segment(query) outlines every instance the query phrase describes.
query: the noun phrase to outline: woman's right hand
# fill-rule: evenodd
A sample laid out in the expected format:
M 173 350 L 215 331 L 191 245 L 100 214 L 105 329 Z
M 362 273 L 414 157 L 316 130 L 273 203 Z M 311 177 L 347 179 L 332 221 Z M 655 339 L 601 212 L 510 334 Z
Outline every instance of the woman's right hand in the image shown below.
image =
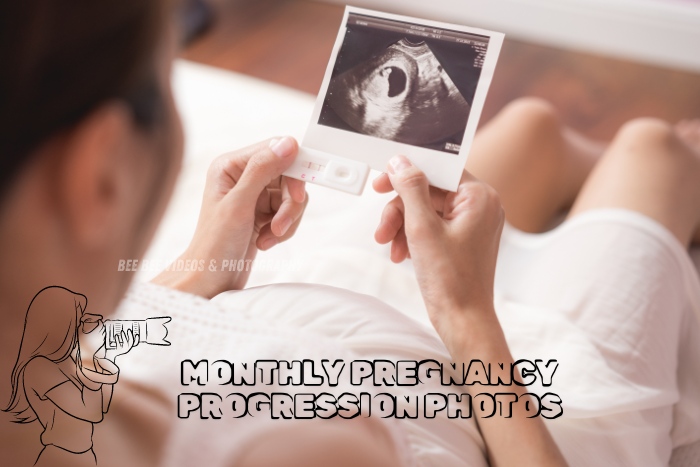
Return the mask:
M 398 262 L 411 255 L 419 284 L 432 322 L 455 362 L 468 362 L 476 358 L 487 365 L 501 365 L 504 369 L 515 364 L 494 309 L 493 298 L 494 275 L 501 233 L 505 218 L 498 196 L 494 190 L 464 171 L 456 194 L 430 188 L 424 174 L 403 157 L 391 159 L 388 173 L 375 180 L 374 188 L 381 192 L 396 191 L 399 195 L 387 205 L 375 237 L 381 243 L 392 242 L 392 259 Z M 514 404 L 511 414 L 494 416 L 475 403 L 473 409 L 486 444 L 490 465 L 508 465 L 567 466 L 566 462 L 540 417 L 532 418 L 526 404 Z M 470 386 L 467 390 L 494 395 L 516 389 L 509 384 Z M 519 397 L 529 397 L 521 387 Z
M 114 340 L 116 345 L 115 348 L 106 350 L 104 358 L 113 362 L 115 361 L 116 357 L 127 353 L 138 344 L 140 339 L 138 335 L 134 335 L 132 329 L 126 329 L 114 335 Z
M 380 244 L 392 243 L 391 256 L 393 261 L 400 262 L 409 257 L 412 259 L 421 291 L 432 322 L 448 348 L 452 350 L 455 339 L 454 330 L 463 328 L 464 321 L 481 315 L 490 319 L 493 312 L 493 292 L 495 269 L 501 233 L 505 218 L 498 195 L 494 189 L 464 171 L 456 193 L 448 192 L 429 186 L 426 176 L 405 157 L 397 156 L 390 161 L 387 172 L 376 179 L 373 184 L 376 191 L 384 193 L 394 190 L 398 195 L 385 207 L 375 238 Z

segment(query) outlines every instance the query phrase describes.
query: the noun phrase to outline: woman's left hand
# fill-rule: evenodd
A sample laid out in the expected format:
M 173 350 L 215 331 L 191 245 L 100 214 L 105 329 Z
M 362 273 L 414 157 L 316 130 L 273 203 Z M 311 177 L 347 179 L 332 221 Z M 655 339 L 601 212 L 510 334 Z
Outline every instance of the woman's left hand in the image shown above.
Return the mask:
M 187 272 L 165 271 L 155 278 L 153 282 L 209 298 L 225 291 L 242 289 L 248 280 L 252 263 L 258 250 L 267 250 L 293 236 L 299 224 L 308 200 L 304 182 L 283 176 L 283 172 L 292 164 L 298 151 L 297 141 L 290 137 L 268 140 L 246 148 L 220 156 L 211 164 L 208 174 L 200 216 L 193 239 L 184 254 L 179 257 L 189 267 Z
M 80 360 L 77 363 L 90 369 L 95 369 L 94 362 L 95 355 L 101 351 L 104 351 L 104 334 L 105 328 L 102 316 L 88 313 L 84 313 L 81 318 L 78 329 L 78 340 Z

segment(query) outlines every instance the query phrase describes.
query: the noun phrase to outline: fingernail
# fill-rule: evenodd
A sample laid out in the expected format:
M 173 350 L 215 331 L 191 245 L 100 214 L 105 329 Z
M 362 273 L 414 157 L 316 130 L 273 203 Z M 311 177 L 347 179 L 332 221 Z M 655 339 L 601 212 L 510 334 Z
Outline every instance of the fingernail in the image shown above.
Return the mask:
M 262 245 L 262 249 L 266 251 L 278 244 L 278 240 L 275 238 L 270 238 L 266 240 L 265 240 Z
M 275 139 L 270 142 L 270 148 L 278 157 L 283 158 L 287 157 L 291 155 L 294 149 L 294 145 L 293 141 L 291 137 L 285 137 L 281 139 Z
M 292 223 L 292 218 L 288 218 L 280 222 L 281 223 L 280 227 L 281 231 L 280 236 L 282 236 L 286 234 Z
M 398 155 L 400 156 L 395 156 L 390 159 L 389 164 L 388 171 L 393 174 L 398 174 L 407 168 L 411 166 L 410 162 L 406 157 Z

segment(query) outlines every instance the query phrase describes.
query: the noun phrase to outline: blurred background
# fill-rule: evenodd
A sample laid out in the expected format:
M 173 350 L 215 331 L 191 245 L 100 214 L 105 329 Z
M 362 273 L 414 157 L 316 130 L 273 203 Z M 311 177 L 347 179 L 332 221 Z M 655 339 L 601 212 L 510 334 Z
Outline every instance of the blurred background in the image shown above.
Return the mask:
M 546 98 L 556 106 L 567 123 L 593 138 L 610 139 L 623 121 L 640 116 L 657 116 L 672 122 L 700 115 L 700 0 L 357 0 L 351 4 L 357 6 L 492 29 L 506 33 L 506 40 L 481 120 L 482 125 L 508 102 L 518 97 L 529 95 Z M 313 94 L 318 92 L 343 14 L 344 3 L 339 1 L 281 0 L 196 0 L 189 12 L 193 23 L 200 26 L 196 36 L 183 51 L 182 58 L 249 75 Z

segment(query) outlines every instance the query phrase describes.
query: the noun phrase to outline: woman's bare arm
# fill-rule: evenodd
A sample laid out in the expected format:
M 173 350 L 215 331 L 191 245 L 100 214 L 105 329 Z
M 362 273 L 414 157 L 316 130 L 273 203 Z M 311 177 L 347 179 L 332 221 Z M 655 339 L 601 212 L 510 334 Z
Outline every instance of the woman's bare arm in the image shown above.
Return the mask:
M 374 181 L 374 189 L 380 192 L 396 191 L 399 195 L 386 206 L 375 236 L 379 243 L 392 243 L 392 260 L 399 262 L 409 257 L 413 260 L 417 278 L 431 321 L 455 362 L 469 362 L 477 358 L 487 365 L 503 364 L 510 367 L 513 361 L 494 309 L 493 296 L 495 269 L 504 216 L 497 192 L 465 171 L 456 194 L 429 187 L 425 175 L 405 158 L 399 157 L 392 159 L 387 172 Z M 510 418 L 498 416 L 480 418 L 478 407 L 474 410 L 493 466 L 565 466 L 566 462 L 540 417 L 529 418 L 522 405 L 513 404 L 514 412 Z M 469 391 L 492 394 L 517 392 L 520 386 L 487 386 L 473 385 Z
M 528 418 L 531 414 L 526 411 L 523 404 L 513 404 L 510 418 L 497 415 L 487 418 L 480 416 L 478 407 L 473 408 L 481 432 L 486 442 L 490 465 L 495 466 L 523 466 L 544 467 L 565 466 L 566 462 L 540 417 Z M 468 362 L 474 359 L 482 361 L 487 368 L 490 363 L 492 368 L 501 363 L 508 369 L 514 362 L 494 310 L 480 310 L 476 313 L 466 310 L 453 310 L 456 341 L 449 350 L 454 362 Z M 520 398 L 529 396 L 525 388 L 514 385 L 475 385 L 468 388 L 471 394 L 485 394 L 514 393 Z

